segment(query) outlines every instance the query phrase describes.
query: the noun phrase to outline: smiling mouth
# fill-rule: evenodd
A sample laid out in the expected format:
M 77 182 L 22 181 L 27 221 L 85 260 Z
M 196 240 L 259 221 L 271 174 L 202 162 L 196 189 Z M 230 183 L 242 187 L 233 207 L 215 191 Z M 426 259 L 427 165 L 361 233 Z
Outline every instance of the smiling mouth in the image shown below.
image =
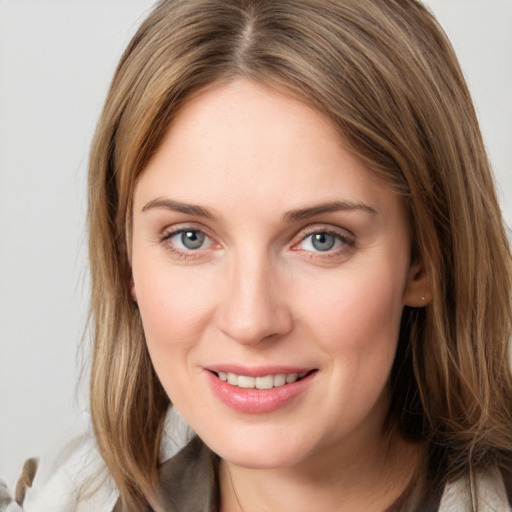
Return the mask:
M 215 375 L 222 381 L 239 388 L 246 389 L 250 389 L 267 390 L 279 387 L 299 381 L 317 370 L 311 370 L 299 373 L 277 374 L 256 377 L 243 375 L 239 375 L 229 372 L 211 372 Z

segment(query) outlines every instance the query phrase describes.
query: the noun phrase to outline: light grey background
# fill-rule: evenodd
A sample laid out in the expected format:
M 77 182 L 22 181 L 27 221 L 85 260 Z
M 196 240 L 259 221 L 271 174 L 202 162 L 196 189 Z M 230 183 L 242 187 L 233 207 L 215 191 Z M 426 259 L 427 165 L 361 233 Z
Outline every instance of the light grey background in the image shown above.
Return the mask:
M 88 147 L 112 73 L 124 47 L 154 0 L 0 0 L 0 475 L 13 485 L 25 457 L 49 455 L 87 425 L 86 399 L 75 400 L 76 383 L 80 367 L 79 346 L 86 320 L 88 288 L 87 278 L 85 216 L 86 203 L 85 188 Z M 512 222 L 512 0 L 428 0 L 455 46 L 473 93 L 486 142 L 499 183 L 503 210 L 508 224 Z

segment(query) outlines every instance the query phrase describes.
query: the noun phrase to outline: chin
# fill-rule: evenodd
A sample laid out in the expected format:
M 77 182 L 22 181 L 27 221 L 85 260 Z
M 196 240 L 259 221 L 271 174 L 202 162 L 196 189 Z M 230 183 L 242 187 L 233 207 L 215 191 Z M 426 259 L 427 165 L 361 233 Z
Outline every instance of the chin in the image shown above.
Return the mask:
M 250 469 L 277 469 L 296 466 L 303 458 L 305 453 L 296 454 L 284 452 L 280 449 L 276 450 L 276 447 L 269 447 L 264 450 L 254 447 L 242 451 L 230 449 L 226 451 L 224 455 L 218 454 L 222 459 L 234 465 Z
M 239 433 L 229 433 L 220 439 L 208 436 L 202 439 L 211 449 L 225 461 L 238 466 L 253 469 L 275 469 L 295 466 L 303 460 L 308 449 L 307 436 L 302 434 L 300 440 L 296 440 L 282 432 L 254 434 L 250 435 Z

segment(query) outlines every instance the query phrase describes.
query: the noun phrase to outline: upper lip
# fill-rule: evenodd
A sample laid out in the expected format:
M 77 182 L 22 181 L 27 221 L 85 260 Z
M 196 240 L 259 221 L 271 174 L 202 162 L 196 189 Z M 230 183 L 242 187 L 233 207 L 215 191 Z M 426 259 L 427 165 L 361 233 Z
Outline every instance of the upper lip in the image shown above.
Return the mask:
M 248 366 L 233 364 L 215 364 L 206 366 L 205 369 L 216 373 L 222 372 L 254 377 L 261 377 L 269 375 L 288 374 L 309 372 L 315 369 L 311 367 L 303 366 L 275 365 L 269 366 Z

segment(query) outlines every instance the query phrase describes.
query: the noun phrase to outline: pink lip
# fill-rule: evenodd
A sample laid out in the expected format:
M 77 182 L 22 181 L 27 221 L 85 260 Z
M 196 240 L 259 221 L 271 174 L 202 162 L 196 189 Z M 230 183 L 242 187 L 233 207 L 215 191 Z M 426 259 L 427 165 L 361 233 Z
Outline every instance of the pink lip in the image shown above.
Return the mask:
M 204 373 L 213 392 L 219 400 L 232 409 L 242 413 L 255 414 L 270 413 L 291 403 L 303 393 L 313 382 L 318 372 L 314 371 L 296 382 L 273 388 L 268 390 L 248 389 L 239 388 L 221 380 L 213 372 L 213 368 L 208 368 Z M 258 376 L 272 375 L 282 373 L 300 373 L 307 370 L 296 371 L 297 369 L 283 371 L 275 367 L 265 368 L 239 369 L 232 366 L 223 366 L 219 371 L 235 373 L 239 375 Z

